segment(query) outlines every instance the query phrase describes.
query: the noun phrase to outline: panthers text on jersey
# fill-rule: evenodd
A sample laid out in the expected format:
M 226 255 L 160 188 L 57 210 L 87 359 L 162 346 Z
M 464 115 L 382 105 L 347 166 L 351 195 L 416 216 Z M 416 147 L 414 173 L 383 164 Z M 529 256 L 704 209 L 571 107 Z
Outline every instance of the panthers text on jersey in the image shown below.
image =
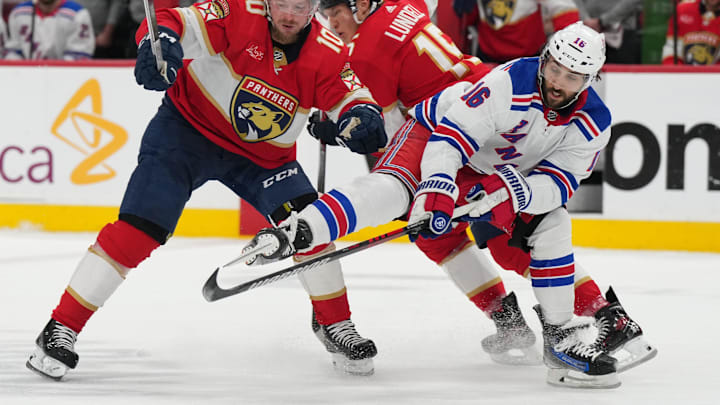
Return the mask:
M 601 151 L 609 141 L 611 117 L 609 110 L 593 89 L 589 87 L 567 111 L 557 111 L 544 107 L 537 82 L 539 58 L 522 58 L 497 67 L 479 81 L 471 85 L 461 82 L 416 106 L 412 113 L 422 125 L 433 131 L 422 158 L 421 169 L 423 178 L 442 173 L 454 179 L 461 167 L 468 165 L 480 173 L 490 174 L 504 165 L 511 165 L 524 174 L 533 193 L 531 201 L 523 212 L 534 214 L 546 213 L 565 204 L 579 186 L 580 181 L 590 175 Z
M 305 128 L 306 118 L 313 106 L 327 112 L 333 121 L 355 104 L 373 102 L 372 96 L 350 68 L 347 48 L 342 41 L 313 18 L 306 39 L 296 59 L 290 61 L 282 48 L 274 45 L 271 38 L 263 0 L 212 0 L 194 4 L 187 8 L 163 9 L 157 11 L 158 25 L 169 28 L 180 35 L 185 61 L 175 83 L 168 90 L 169 97 L 187 120 L 211 141 L 231 152 L 245 156 L 262 167 L 273 168 L 295 159 L 295 141 Z M 136 41 L 140 42 L 148 30 L 144 22 L 136 34 Z

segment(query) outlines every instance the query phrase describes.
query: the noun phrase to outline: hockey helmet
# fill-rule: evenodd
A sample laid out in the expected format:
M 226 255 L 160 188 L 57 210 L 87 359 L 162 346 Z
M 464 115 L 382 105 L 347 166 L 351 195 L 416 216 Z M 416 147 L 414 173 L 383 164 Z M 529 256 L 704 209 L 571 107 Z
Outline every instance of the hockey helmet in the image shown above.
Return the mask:
M 593 80 L 597 79 L 599 72 L 605 61 L 605 39 L 604 34 L 598 32 L 580 22 L 576 22 L 556 32 L 548 41 L 540 56 L 540 63 L 538 73 L 538 78 L 542 83 L 543 77 L 543 69 L 551 57 L 558 63 L 573 72 L 583 75 L 585 79 L 584 83 L 570 103 L 574 101 L 581 93 L 589 87 Z
M 322 10 L 336 6 L 342 4 L 346 4 L 350 9 L 353 15 L 355 22 L 359 24 L 363 21 L 359 21 L 356 15 L 358 10 L 357 5 L 357 0 L 320 0 L 320 10 Z M 370 12 L 371 14 L 382 2 L 382 0 L 369 0 Z

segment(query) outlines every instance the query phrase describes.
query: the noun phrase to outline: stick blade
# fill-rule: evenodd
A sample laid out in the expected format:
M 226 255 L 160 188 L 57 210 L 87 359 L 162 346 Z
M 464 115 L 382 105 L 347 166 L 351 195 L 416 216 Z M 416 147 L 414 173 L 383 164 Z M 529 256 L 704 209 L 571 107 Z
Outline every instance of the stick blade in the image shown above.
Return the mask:
M 220 270 L 219 266 L 211 275 L 207 280 L 202 289 L 202 293 L 204 298 L 209 302 L 213 302 L 222 298 L 224 298 L 223 291 L 219 286 L 217 282 L 217 278 Z

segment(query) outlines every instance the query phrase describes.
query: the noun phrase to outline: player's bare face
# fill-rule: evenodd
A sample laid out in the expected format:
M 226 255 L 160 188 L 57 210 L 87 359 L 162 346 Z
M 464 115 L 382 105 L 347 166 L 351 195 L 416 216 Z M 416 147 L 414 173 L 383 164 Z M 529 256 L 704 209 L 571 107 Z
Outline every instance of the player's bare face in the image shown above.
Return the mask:
M 717 14 L 720 10 L 720 0 L 705 0 L 705 4 L 708 10 L 709 10 Z
M 587 79 L 585 75 L 574 72 L 561 65 L 553 58 L 549 56 L 549 60 L 546 62 L 542 72 L 544 78 L 542 88 L 543 98 L 548 108 L 558 108 L 563 107 L 581 90 Z
M 270 12 L 272 19 L 271 35 L 274 40 L 283 44 L 290 44 L 297 41 L 299 33 L 305 26 L 313 12 L 313 8 L 309 0 L 269 0 Z
M 360 26 L 355 21 L 351 9 L 345 4 L 339 4 L 332 7 L 327 8 L 323 10 L 323 14 L 327 17 L 331 28 L 337 36 L 341 38 L 346 44 L 349 44 Z

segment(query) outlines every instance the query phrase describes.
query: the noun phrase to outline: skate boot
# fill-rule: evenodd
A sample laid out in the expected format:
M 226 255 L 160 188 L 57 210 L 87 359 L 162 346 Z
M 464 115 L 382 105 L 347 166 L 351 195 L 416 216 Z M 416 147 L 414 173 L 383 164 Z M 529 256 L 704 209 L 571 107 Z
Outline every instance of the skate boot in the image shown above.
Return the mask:
M 491 317 L 498 332 L 484 338 L 481 342 L 483 350 L 490 355 L 491 359 L 499 364 L 520 365 L 538 365 L 543 362 L 538 351 L 534 348 L 535 336 L 533 332 L 528 326 L 518 305 L 515 293 L 511 293 L 502 299 L 502 308 L 492 313 Z
M 293 211 L 290 217 L 279 226 L 274 228 L 267 228 L 261 229 L 249 243 L 243 248 L 242 252 L 246 265 L 261 265 L 271 263 L 285 259 L 293 255 L 298 251 L 310 247 L 312 240 L 312 234 L 306 222 L 297 218 L 297 214 Z
M 78 356 L 74 350 L 74 345 L 78 336 L 74 331 L 53 319 L 51 319 L 36 340 L 36 349 L 31 355 L 26 363 L 26 367 L 42 376 L 59 381 L 66 373 L 68 369 L 74 369 L 78 362 Z
M 616 360 L 598 348 L 595 343 L 585 344 L 578 333 L 588 328 L 590 324 L 580 324 L 574 320 L 562 325 L 554 325 L 546 323 L 539 304 L 532 307 L 537 313 L 543 328 L 544 348 L 544 363 L 549 369 L 547 375 L 547 382 L 551 385 L 578 388 L 615 388 L 621 386 L 616 371 Z
M 349 319 L 329 325 L 321 325 L 317 321 L 313 311 L 312 322 L 312 327 L 313 331 L 322 344 L 323 343 L 327 351 L 332 354 L 333 365 L 335 369 L 346 374 L 366 376 L 374 374 L 374 367 L 373 358 L 377 353 L 377 349 L 373 341 L 360 336 L 356 330 L 353 322 Z
M 600 349 L 613 356 L 618 360 L 617 371 L 622 372 L 648 361 L 657 355 L 657 349 L 647 343 L 643 337 L 643 332 L 639 325 L 629 317 L 615 295 L 614 291 L 611 286 L 606 293 L 606 299 L 610 304 L 598 310 L 595 314 L 598 336 L 596 343 Z

